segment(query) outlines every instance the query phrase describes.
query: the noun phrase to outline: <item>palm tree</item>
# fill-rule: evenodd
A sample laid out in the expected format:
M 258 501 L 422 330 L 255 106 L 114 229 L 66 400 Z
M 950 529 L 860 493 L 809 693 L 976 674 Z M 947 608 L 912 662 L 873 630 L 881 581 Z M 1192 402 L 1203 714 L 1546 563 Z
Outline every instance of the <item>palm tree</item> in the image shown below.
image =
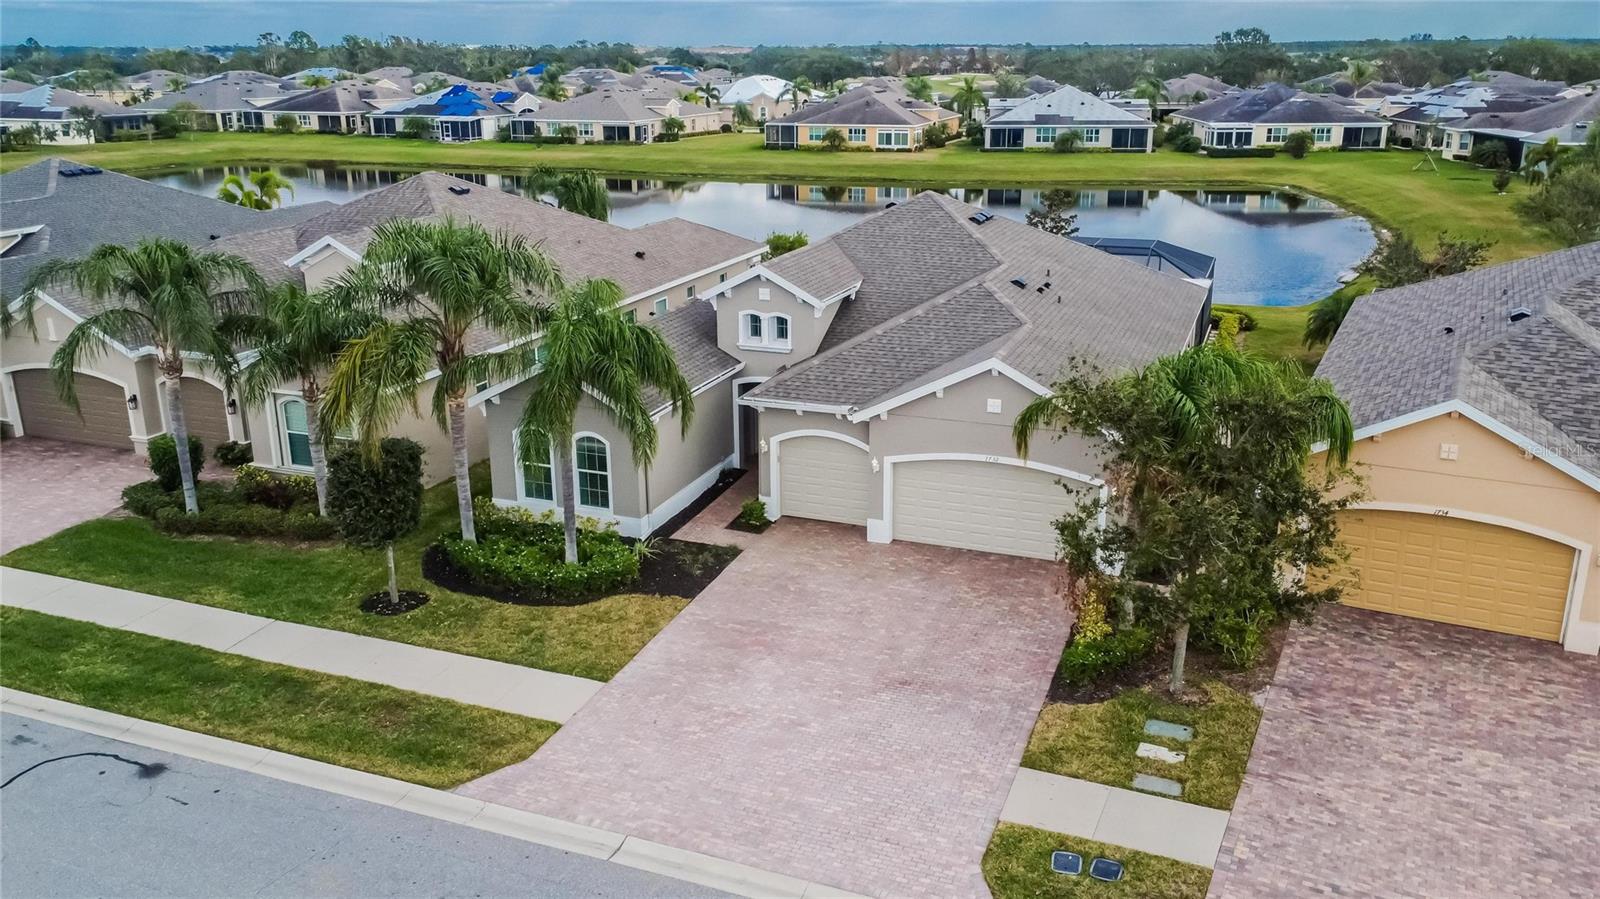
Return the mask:
M 168 76 L 165 86 L 166 92 L 172 93 L 179 92 L 185 89 L 188 83 L 186 79 L 180 76 Z
M 540 313 L 544 336 L 537 350 L 527 349 L 524 354 L 531 370 L 535 352 L 542 359 L 525 405 L 518 433 L 522 464 L 542 459 L 551 463 L 559 491 L 565 534 L 565 561 L 578 562 L 573 446 L 577 409 L 586 393 L 596 398 L 597 404 L 631 443 L 634 465 L 647 466 L 655 456 L 659 440 L 646 392 L 653 389 L 665 395 L 680 418 L 683 433 L 687 435 L 693 413 L 692 389 L 678 368 L 673 352 L 658 330 L 624 318 L 615 307 L 625 297 L 621 288 L 610 280 L 589 280 L 561 293 L 552 307 Z M 544 455 L 554 448 L 553 459 Z
M 721 93 L 719 89 L 709 83 L 707 84 L 702 84 L 691 96 L 697 95 L 703 101 L 703 105 L 710 107 L 715 106 L 720 99 Z
M 953 101 L 957 111 L 965 121 L 970 121 L 976 109 L 987 106 L 987 101 L 979 85 L 975 76 L 964 76 L 953 95 Z
M 256 347 L 256 357 L 239 375 L 239 397 L 248 407 L 266 403 L 279 383 L 298 382 L 306 414 L 307 437 L 320 514 L 327 516 L 327 464 L 318 411 L 323 395 L 322 380 L 347 342 L 367 333 L 377 322 L 367 307 L 339 302 L 328 293 L 309 293 L 296 281 L 272 287 L 265 296 L 260 315 L 242 324 L 241 335 Z
M 548 80 L 542 82 L 538 92 L 541 97 L 558 102 L 563 101 L 567 98 L 567 93 L 565 87 L 557 80 Z
M 1354 86 L 1359 87 L 1375 80 L 1378 72 L 1377 68 L 1371 61 L 1359 59 L 1349 59 L 1343 77 Z
M 282 192 L 286 190 L 292 197 L 295 185 L 291 181 L 272 169 L 252 171 L 243 177 L 237 174 L 229 174 L 223 180 L 217 191 L 216 197 L 225 202 L 258 210 L 267 210 L 279 207 L 283 201 Z
M 737 102 L 733 108 L 733 112 L 734 124 L 741 127 L 753 126 L 756 122 L 748 104 L 742 102 Z M 792 88 L 785 88 L 782 93 L 788 93 L 792 91 Z M 781 100 L 782 96 L 776 98 Z
M 546 165 L 540 165 L 531 170 L 525 182 L 525 190 L 534 200 L 545 194 L 553 195 L 559 208 L 601 221 L 609 220 L 610 199 L 603 180 L 594 172 L 586 170 L 558 171 Z
M 1523 174 L 1530 183 L 1537 183 L 1555 175 L 1564 157 L 1570 153 L 1570 149 L 1560 146 L 1559 138 L 1552 136 L 1545 142 L 1530 148 L 1524 153 Z
M 933 94 L 933 87 L 931 82 L 927 77 L 918 75 L 905 80 L 904 85 L 905 92 L 913 98 L 927 102 L 932 102 Z
M 520 375 L 527 369 L 517 348 L 473 352 L 468 336 L 488 329 L 510 344 L 531 338 L 538 326 L 534 291 L 550 296 L 562 282 L 555 264 L 521 235 L 492 234 L 476 224 L 395 219 L 378 226 L 360 264 L 346 273 L 333 288 L 338 303 L 367 308 L 383 317 L 365 334 L 349 342 L 337 358 L 324 395 L 321 424 L 325 434 L 355 427 L 366 450 L 372 453 L 407 409 L 417 410 L 419 397 L 433 372 L 432 408 L 439 425 L 450 435 L 463 540 L 474 542 L 466 426 L 466 397 L 474 385 Z
M 682 119 L 675 116 L 667 116 L 661 123 L 660 127 L 662 135 L 670 140 L 675 140 L 681 135 L 685 128 L 685 124 Z
M 34 270 L 24 284 L 22 304 L 16 312 L 34 331 L 33 312 L 39 291 L 65 284 L 104 307 L 79 323 L 62 340 L 49 363 L 61 398 L 75 409 L 79 406 L 74 387 L 74 371 L 102 355 L 114 341 L 145 340 L 156 348 L 156 366 L 166 384 L 170 422 L 176 446 L 186 510 L 191 515 L 198 511 L 181 388 L 186 355 L 199 354 L 231 391 L 237 364 L 228 335 L 231 321 L 250 312 L 263 286 L 260 277 L 247 261 L 233 255 L 199 251 L 180 241 L 150 237 L 133 246 L 102 244 L 83 257 L 49 260 Z M 10 332 L 14 315 L 9 309 L 0 318 L 0 332 Z
M 1330 343 L 1338 331 L 1360 293 L 1353 290 L 1339 290 L 1316 302 L 1308 314 L 1303 334 L 1303 345 L 1309 348 Z
M 1160 78 L 1150 74 L 1146 74 L 1140 77 L 1135 83 L 1131 93 L 1134 98 L 1143 99 L 1149 102 L 1152 109 L 1162 102 L 1169 100 L 1165 84 Z
M 1021 96 L 1024 89 L 1024 79 L 1018 74 L 1011 72 L 999 72 L 994 77 L 993 96 L 997 98 L 1011 98 Z

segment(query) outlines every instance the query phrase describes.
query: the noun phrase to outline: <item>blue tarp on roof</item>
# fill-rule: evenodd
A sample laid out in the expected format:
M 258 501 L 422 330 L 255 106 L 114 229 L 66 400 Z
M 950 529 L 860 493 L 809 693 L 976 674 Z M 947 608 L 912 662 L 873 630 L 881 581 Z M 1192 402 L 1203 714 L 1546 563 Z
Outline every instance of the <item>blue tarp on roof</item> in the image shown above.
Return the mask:
M 535 65 L 519 69 L 512 73 L 513 77 L 524 75 L 536 77 L 542 76 L 548 64 L 542 62 Z
M 513 100 L 519 95 L 517 91 L 501 91 L 493 94 L 492 101 L 496 103 L 502 103 Z

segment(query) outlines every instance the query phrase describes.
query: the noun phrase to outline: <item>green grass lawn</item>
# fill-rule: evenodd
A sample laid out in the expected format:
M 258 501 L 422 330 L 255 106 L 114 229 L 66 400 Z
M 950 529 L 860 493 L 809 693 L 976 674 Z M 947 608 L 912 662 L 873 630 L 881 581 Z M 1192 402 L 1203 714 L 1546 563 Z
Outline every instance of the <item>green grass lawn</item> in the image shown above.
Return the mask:
M 981 862 L 985 878 L 995 899 L 1092 899 L 1098 897 L 1137 899 L 1204 899 L 1213 873 L 1203 867 L 1119 847 L 1015 824 L 999 823 Z M 1125 867 L 1124 880 L 1114 883 L 1099 882 L 1087 876 L 1088 863 L 1098 855 L 1122 862 Z M 1072 851 L 1084 856 L 1085 873 L 1074 877 L 1050 871 L 1050 854 L 1058 850 Z
M 1139 689 L 1128 690 L 1108 701 L 1091 704 L 1049 704 L 1042 710 L 1021 762 L 1024 767 L 1128 789 L 1135 773 L 1150 773 L 1184 783 L 1183 801 L 1225 810 L 1231 809 L 1242 782 L 1261 714 L 1248 697 L 1216 681 L 1203 685 L 1210 701 L 1196 707 L 1169 701 Z M 1195 727 L 1195 739 L 1185 744 L 1144 735 L 1142 726 L 1149 717 Z M 1186 761 L 1175 765 L 1135 757 L 1139 742 L 1148 742 L 1188 753 Z
M 357 606 L 361 598 L 384 587 L 387 578 L 381 553 L 334 544 L 311 547 L 223 538 L 176 538 L 156 532 L 147 520 L 133 517 L 95 519 L 5 555 L 1 564 L 315 626 L 351 632 L 601 680 L 609 679 L 689 602 L 682 598 L 624 594 L 573 607 L 522 606 L 451 592 L 426 581 L 420 570 L 421 551 L 439 534 L 458 526 L 453 481 L 427 490 L 422 528 L 396 547 L 401 588 L 428 591 L 433 600 L 418 610 L 392 617 L 362 613 Z M 487 489 L 485 467 L 474 471 L 475 491 Z
M 555 723 L 364 682 L 246 658 L 191 645 L 14 608 L 3 608 L 4 660 L 0 682 L 10 688 L 438 788 L 449 788 L 528 757 L 558 729 Z

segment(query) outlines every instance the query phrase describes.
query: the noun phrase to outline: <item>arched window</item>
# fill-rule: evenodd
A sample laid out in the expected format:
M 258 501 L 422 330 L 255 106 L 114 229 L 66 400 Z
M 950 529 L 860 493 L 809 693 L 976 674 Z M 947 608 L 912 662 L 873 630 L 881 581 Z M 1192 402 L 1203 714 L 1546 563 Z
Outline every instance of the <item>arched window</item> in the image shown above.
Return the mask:
M 578 505 L 599 509 L 611 509 L 609 470 L 609 448 L 605 441 L 593 435 L 582 435 L 575 440 L 575 459 Z
M 543 440 L 531 450 L 531 458 L 522 464 L 523 482 L 523 496 L 526 498 L 547 501 L 555 501 L 554 483 L 549 440 Z
M 753 312 L 745 312 L 741 317 L 741 324 L 739 343 L 742 347 L 776 351 L 788 351 L 791 347 L 791 318 L 787 315 L 779 313 L 764 314 Z

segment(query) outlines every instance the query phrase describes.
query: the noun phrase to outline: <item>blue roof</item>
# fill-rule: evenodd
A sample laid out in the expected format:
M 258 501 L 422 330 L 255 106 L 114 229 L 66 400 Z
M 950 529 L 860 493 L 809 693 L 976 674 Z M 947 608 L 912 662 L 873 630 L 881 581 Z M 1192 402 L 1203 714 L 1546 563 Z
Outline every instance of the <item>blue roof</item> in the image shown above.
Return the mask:
M 1160 261 L 1171 265 L 1186 277 L 1195 278 L 1213 278 L 1215 266 L 1215 258 L 1162 240 L 1149 239 L 1073 236 L 1074 241 L 1121 257 L 1132 257 L 1149 267 L 1157 268 L 1161 265 L 1152 265 L 1151 261 Z
M 492 96 L 492 101 L 496 103 L 503 103 L 515 99 L 519 94 L 515 91 L 499 91 Z
M 513 76 L 521 75 L 525 75 L 537 77 L 542 75 L 547 67 L 546 63 L 541 62 L 535 65 L 519 69 L 513 72 Z

